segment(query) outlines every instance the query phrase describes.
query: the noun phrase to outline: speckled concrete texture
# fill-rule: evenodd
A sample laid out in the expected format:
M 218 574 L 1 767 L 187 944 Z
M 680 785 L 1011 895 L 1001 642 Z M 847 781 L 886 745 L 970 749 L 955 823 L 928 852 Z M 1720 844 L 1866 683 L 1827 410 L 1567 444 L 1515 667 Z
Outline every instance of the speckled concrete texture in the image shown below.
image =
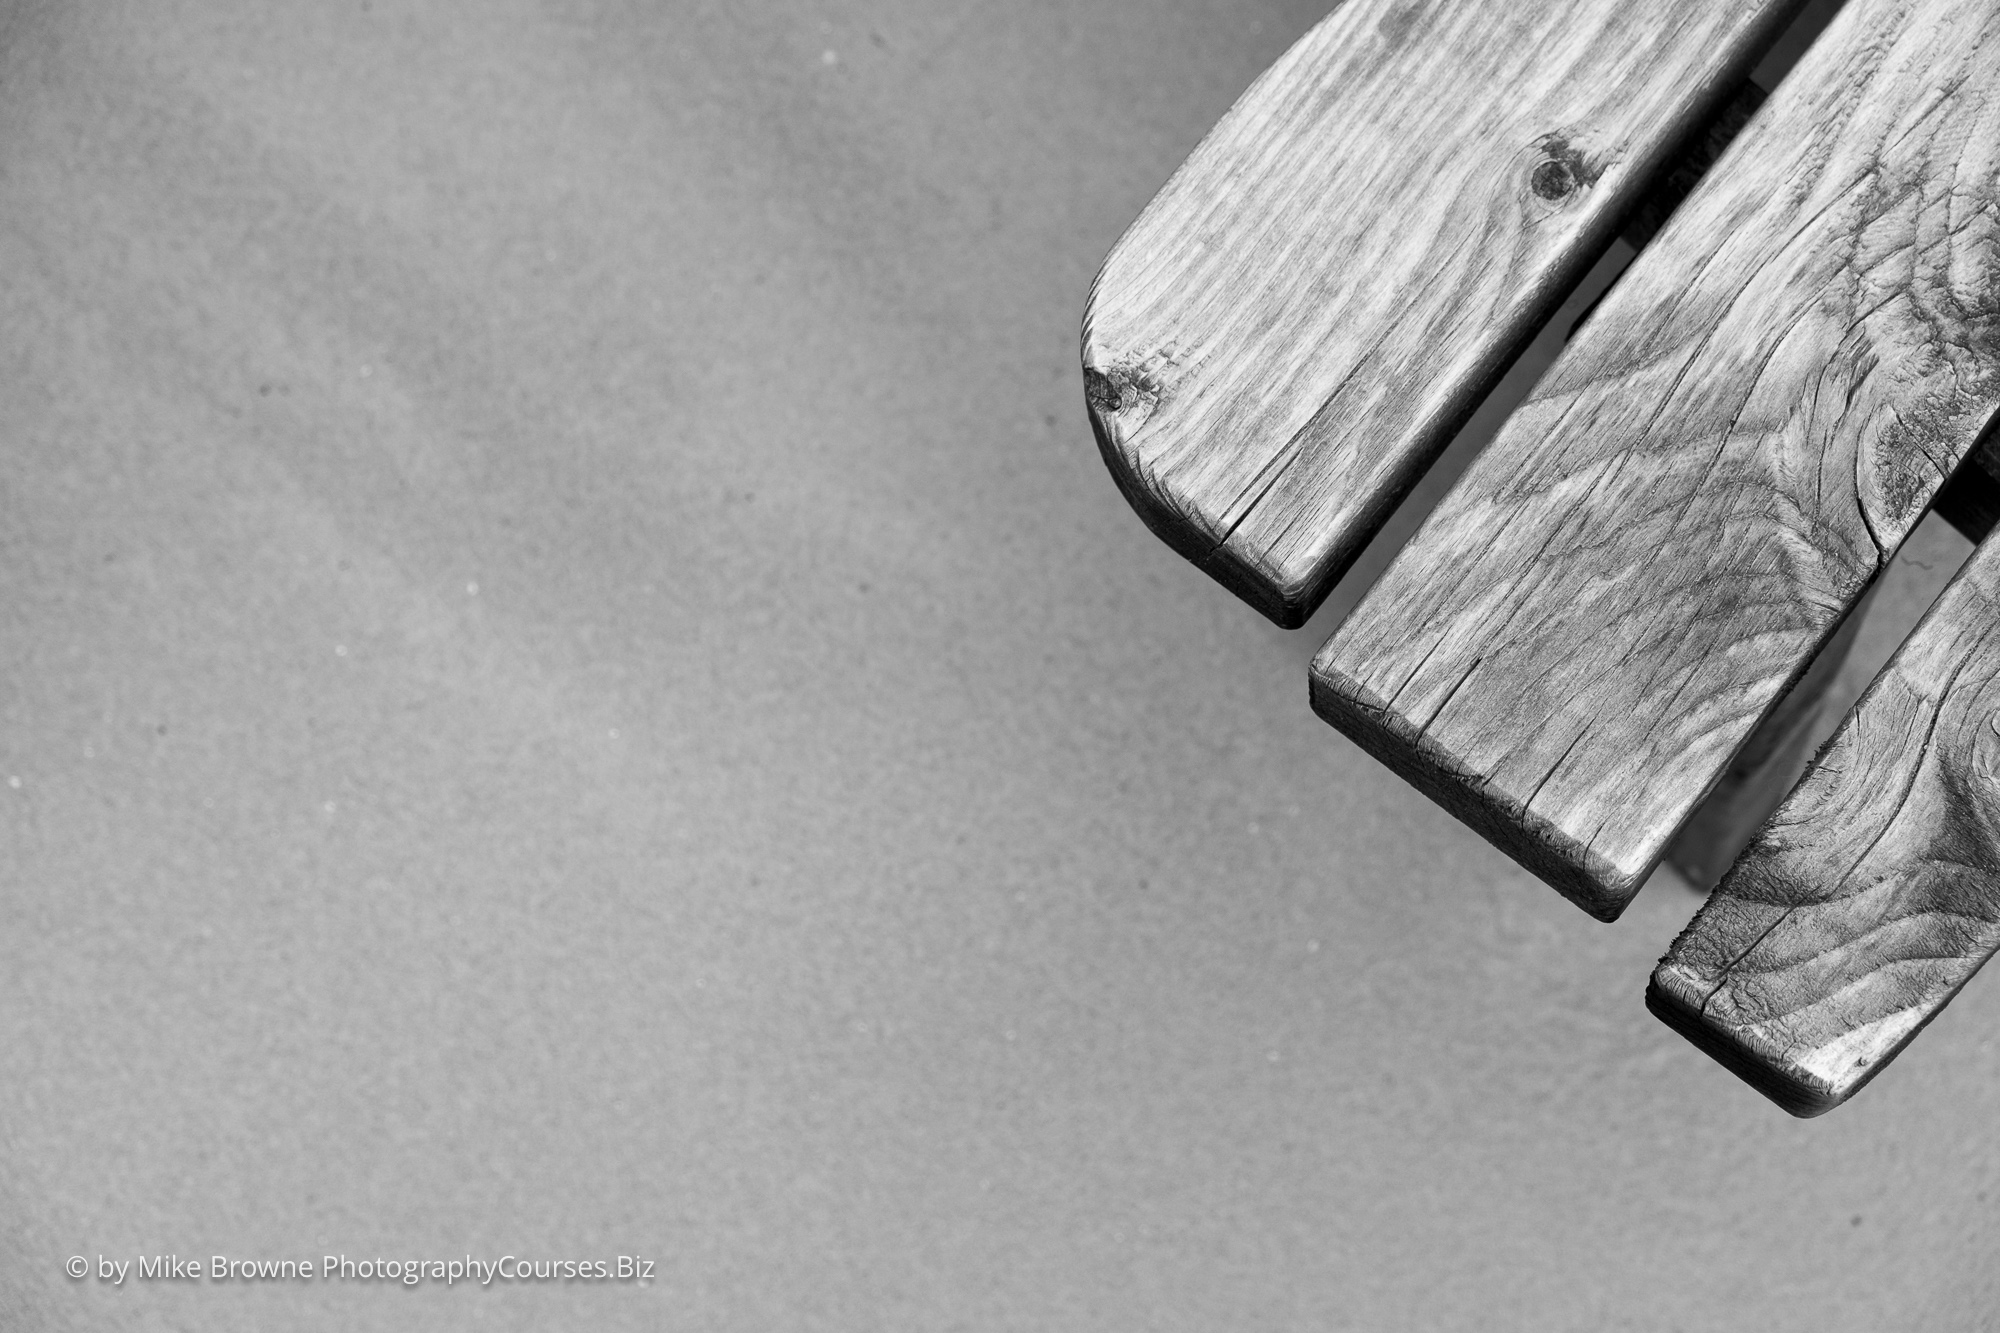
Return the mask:
M 1375 562 L 1304 632 L 1276 631 L 1150 537 L 1112 489 L 1084 423 L 1075 329 L 1096 263 L 1206 126 L 1322 9 L 1278 0 L 873 0 L 824 4 L 547 0 L 17 3 L 0 26 L 0 781 L 0 1325 L 10 1330 L 1247 1330 L 1970 1329 L 2000 1306 L 2000 979 L 1982 978 L 1857 1102 L 1816 1123 L 1786 1118 L 1643 1011 L 1645 976 L 1697 900 L 1663 874 L 1615 927 L 1590 921 L 1377 766 L 1310 714 L 1303 667 Z M 203 1259 L 649 1259 L 652 1282 L 97 1281 L 94 1264 L 169 1253 Z

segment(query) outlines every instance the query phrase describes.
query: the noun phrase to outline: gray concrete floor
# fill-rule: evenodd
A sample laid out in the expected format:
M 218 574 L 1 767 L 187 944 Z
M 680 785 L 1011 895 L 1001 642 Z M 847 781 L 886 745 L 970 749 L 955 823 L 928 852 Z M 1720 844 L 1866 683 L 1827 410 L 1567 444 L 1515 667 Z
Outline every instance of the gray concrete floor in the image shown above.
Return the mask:
M 1281 0 L 713 3 L 111 0 L 16 6 L 0 32 L 0 652 L 0 1324 L 9 1329 L 1953 1329 L 1990 1325 L 2000 1296 L 2000 983 L 1983 977 L 1857 1102 L 1815 1123 L 1784 1116 L 1644 1013 L 1645 975 L 1697 900 L 1664 873 L 1615 927 L 1588 920 L 1314 719 L 1302 666 L 1353 591 L 1301 633 L 1272 629 L 1149 536 L 1113 491 L 1083 420 L 1076 322 L 1101 255 L 1231 98 L 1321 11 Z M 171 1254 L 259 1259 L 650 1259 L 651 1284 L 70 1281 L 66 1259 Z M 1963 548 L 1933 533 L 1899 603 L 1916 608 Z

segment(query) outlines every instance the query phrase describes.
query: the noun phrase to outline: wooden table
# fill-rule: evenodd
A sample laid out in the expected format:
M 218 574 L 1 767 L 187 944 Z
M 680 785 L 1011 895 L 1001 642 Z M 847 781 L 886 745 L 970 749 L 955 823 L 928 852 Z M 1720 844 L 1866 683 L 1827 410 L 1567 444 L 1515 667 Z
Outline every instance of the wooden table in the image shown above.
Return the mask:
M 1605 0 L 1447 6 L 1352 0 L 1314 29 L 1242 97 L 1112 252 L 1093 291 L 1082 338 L 1089 409 L 1112 474 L 1154 531 L 1280 624 L 1299 625 L 1620 226 L 1665 224 L 1583 324 L 1562 356 L 1313 661 L 1312 702 L 1322 716 L 1590 913 L 1613 921 L 1720 785 L 1762 817 L 1756 769 L 1782 770 L 1779 752 L 1880 572 L 1933 504 L 1979 534 L 1995 509 L 1981 442 L 2000 405 L 2000 9 L 1977 0 L 1851 0 L 1684 198 L 1673 176 L 1704 165 L 1703 133 L 1743 121 L 1745 73 L 1800 6 L 1700 0 L 1640 8 Z M 2000 554 L 1983 546 L 1660 965 L 1649 998 L 1655 1010 L 1794 1112 L 1837 1105 L 1884 1065 L 2000 944 L 2000 645 L 1992 612 Z

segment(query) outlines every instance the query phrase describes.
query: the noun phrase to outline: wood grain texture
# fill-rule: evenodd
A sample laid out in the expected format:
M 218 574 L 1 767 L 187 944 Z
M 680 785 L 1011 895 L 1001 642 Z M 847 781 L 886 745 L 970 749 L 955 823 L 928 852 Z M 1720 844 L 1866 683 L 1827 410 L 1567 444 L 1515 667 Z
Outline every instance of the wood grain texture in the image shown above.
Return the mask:
M 1620 913 L 1683 822 L 1909 532 L 2000 404 L 2000 103 L 2000 8 L 1975 0 L 1851 0 L 1653 243 L 1635 262 L 1539 385 L 1314 661 L 1313 694 L 1320 713 L 1585 908 L 1608 921 Z
M 1203 141 L 1110 254 L 1090 294 L 1081 341 L 1089 410 L 1106 461 L 1129 501 L 1164 540 L 1281 624 L 1298 625 L 1605 245 L 1680 144 L 1736 88 L 1798 0 L 1689 0 L 1641 6 L 1621 0 L 1509 0 L 1504 4 L 1454 4 L 1436 0 L 1347 0 L 1263 75 Z
M 1648 1006 L 1786 1108 L 1807 1116 L 1839 1104 L 1879 1071 L 2000 946 L 2000 542 L 1989 540 L 1977 551 L 1832 738 L 1801 782 L 1658 966 L 1649 989 Z

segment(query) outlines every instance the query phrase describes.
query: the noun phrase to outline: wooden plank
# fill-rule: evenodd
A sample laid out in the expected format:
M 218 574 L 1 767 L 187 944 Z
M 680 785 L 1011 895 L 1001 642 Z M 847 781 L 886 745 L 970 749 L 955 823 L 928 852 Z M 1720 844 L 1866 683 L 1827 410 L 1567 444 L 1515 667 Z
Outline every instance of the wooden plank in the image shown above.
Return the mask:
M 1839 1104 L 1882 1069 L 2000 946 L 2000 540 L 1986 541 L 1863 697 L 1792 794 L 1662 961 L 1652 979 L 1647 1001 L 1656 1013 L 1796 1115 L 1815 1115 Z
M 1802 776 L 1828 688 L 1837 676 L 1865 617 L 1867 597 L 1851 611 L 1805 673 L 1764 718 L 1718 782 L 1683 825 L 1667 849 L 1666 859 L 1690 884 L 1705 892 L 1713 888 Z M 1746 81 L 1716 113 L 1705 129 L 1688 142 L 1625 223 L 1621 237 L 1635 252 L 1647 246 L 1769 96 L 1756 81 Z M 1594 301 L 1569 330 L 1571 338 L 1595 309 Z M 1959 493 L 1949 484 L 1936 506 Z M 1974 471 L 1970 458 L 1957 475 Z M 1978 504 L 1981 497 L 1975 495 L 1961 504 Z M 1824 26 L 1824 19 L 1811 30 L 1814 37 Z
M 1298 625 L 1604 247 L 1674 151 L 1737 87 L 1799 0 L 1684 0 L 1672 5 L 1633 5 L 1624 0 L 1509 0 L 1504 4 L 1450 4 L 1435 0 L 1347 0 L 1262 76 L 1204 140 L 1109 255 L 1090 296 L 1081 339 L 1089 410 L 1106 461 L 1133 506 L 1166 541 L 1281 624 Z
M 1902 541 L 2000 405 L 2000 8 L 1974 0 L 1851 0 L 1575 338 L 1548 374 L 1314 661 L 1313 695 L 1320 713 L 1582 906 L 1606 920 L 1618 915 L 1685 820 Z

